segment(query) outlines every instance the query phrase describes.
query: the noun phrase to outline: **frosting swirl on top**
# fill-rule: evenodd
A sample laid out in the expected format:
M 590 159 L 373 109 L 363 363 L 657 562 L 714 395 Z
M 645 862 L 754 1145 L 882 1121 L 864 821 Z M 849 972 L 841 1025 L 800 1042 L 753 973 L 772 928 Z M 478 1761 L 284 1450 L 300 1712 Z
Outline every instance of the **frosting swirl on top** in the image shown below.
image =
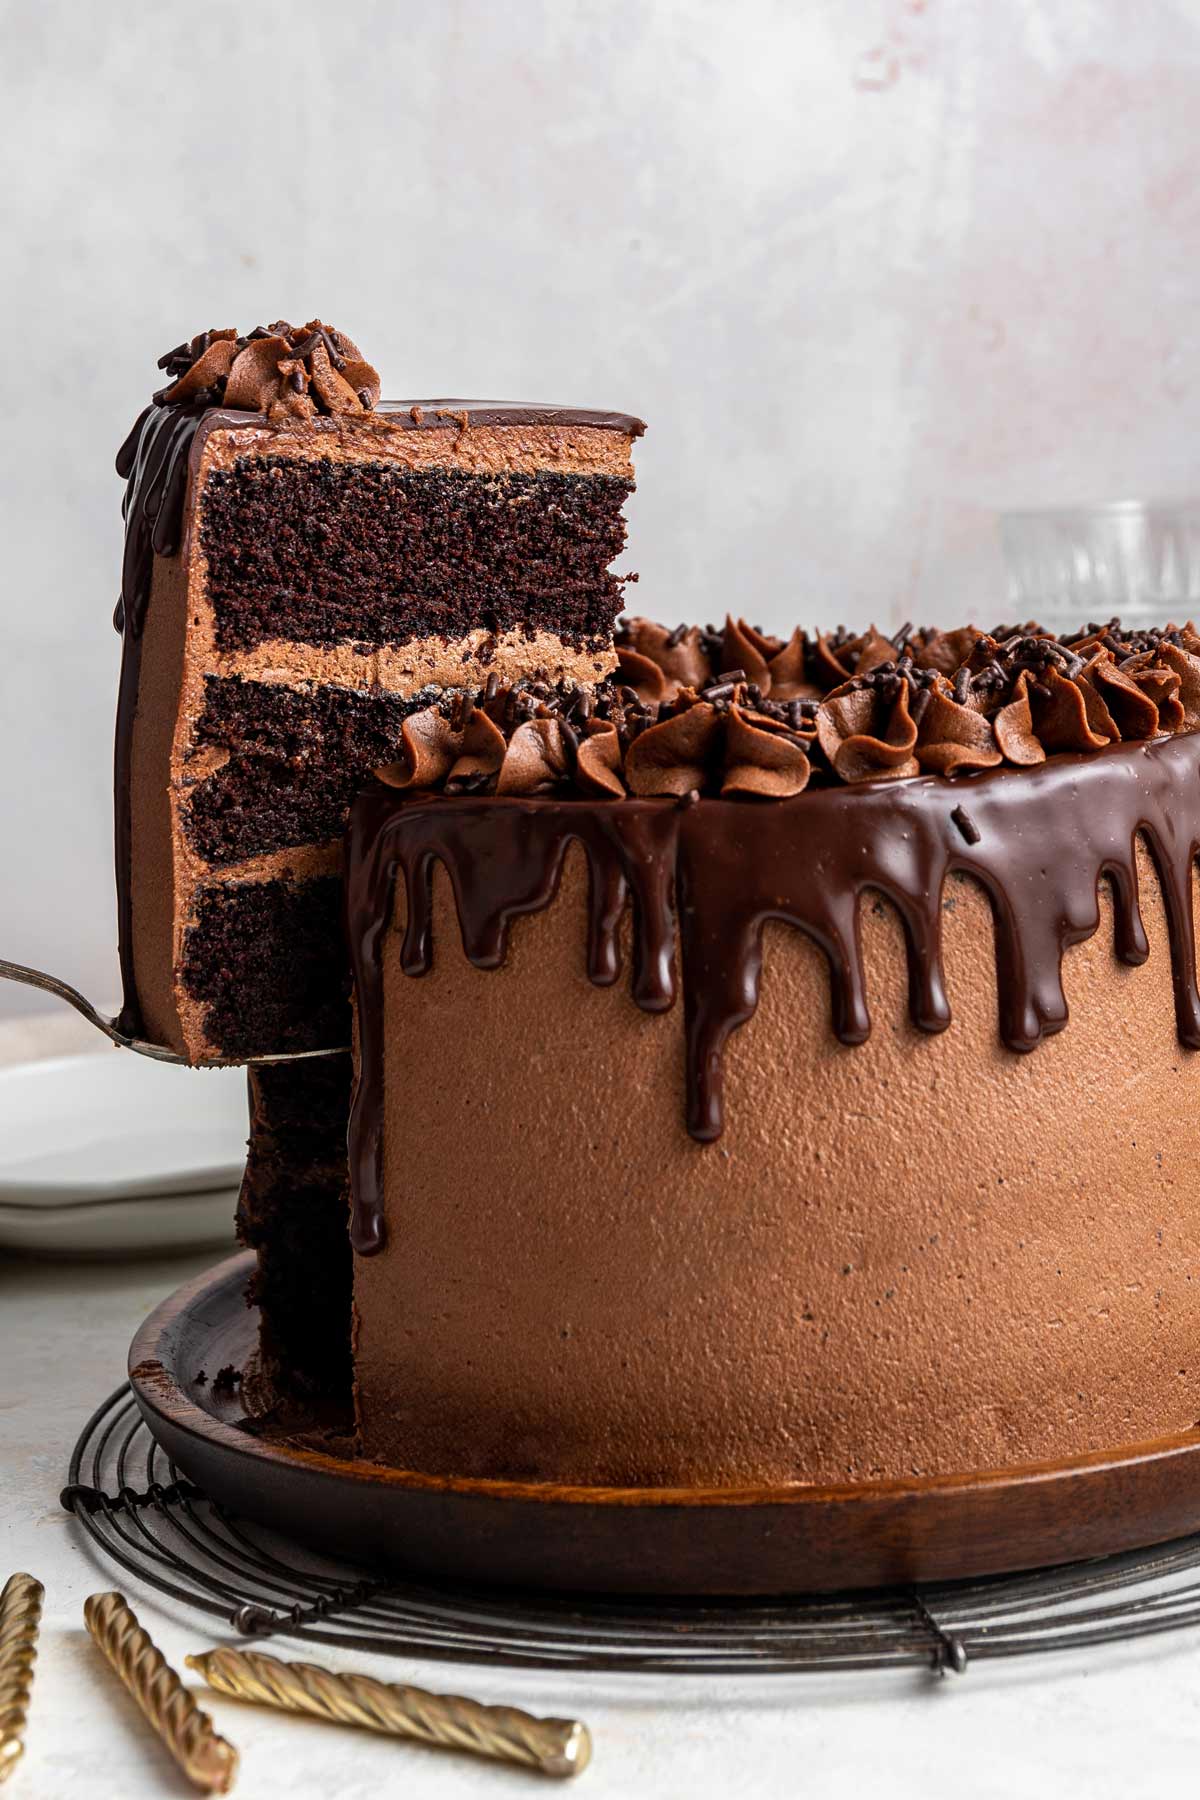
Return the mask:
M 565 686 L 540 675 L 504 687 L 494 674 L 484 689 L 428 689 L 401 729 L 401 759 L 376 772 L 390 786 L 458 793 L 533 795 L 565 790 L 593 797 L 717 795 L 755 799 L 788 799 L 807 787 L 935 774 L 951 777 L 1001 765 L 1031 766 L 1054 754 L 1200 729 L 1200 638 L 1192 624 L 1129 635 L 1114 621 L 1062 640 L 1033 626 L 915 632 L 909 625 L 890 640 L 875 631 L 772 638 L 741 621 L 727 620 L 723 630 L 663 626 L 637 618 L 618 633 L 619 675 L 593 687 Z
M 173 379 L 153 397 L 156 404 L 167 406 L 218 405 L 265 414 L 273 423 L 285 418 L 308 419 L 320 414 L 354 414 L 373 410 L 380 397 L 379 375 L 349 338 L 317 319 L 297 328 L 284 321 L 258 327 L 243 338 L 232 328 L 204 332 L 161 357 L 157 366 Z

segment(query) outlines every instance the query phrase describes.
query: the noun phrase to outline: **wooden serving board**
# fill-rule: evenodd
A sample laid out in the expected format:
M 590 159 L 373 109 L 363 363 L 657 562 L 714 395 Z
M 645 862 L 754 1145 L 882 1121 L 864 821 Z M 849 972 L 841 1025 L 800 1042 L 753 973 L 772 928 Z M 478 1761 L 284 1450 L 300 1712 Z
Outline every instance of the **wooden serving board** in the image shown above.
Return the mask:
M 130 1382 L 148 1427 L 178 1469 L 228 1510 L 345 1559 L 422 1577 L 587 1592 L 710 1596 L 814 1593 L 966 1578 L 1073 1561 L 1145 1546 L 1200 1530 L 1200 1432 L 1068 1461 L 956 1476 L 828 1488 L 612 1489 L 434 1476 L 337 1457 L 265 1434 L 238 1393 L 213 1393 L 212 1378 L 221 1367 L 250 1368 L 256 1351 L 257 1315 L 244 1301 L 254 1257 L 248 1252 L 226 1260 L 161 1303 L 140 1328 L 129 1351 Z

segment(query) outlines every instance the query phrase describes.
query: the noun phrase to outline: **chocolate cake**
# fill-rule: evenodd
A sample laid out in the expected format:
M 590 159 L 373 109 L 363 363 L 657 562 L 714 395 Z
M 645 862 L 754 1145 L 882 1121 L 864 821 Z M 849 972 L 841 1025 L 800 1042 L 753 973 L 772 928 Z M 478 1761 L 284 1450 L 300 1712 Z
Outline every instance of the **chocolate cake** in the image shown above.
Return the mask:
M 401 725 L 402 755 L 351 808 L 346 898 L 357 1007 L 357 1075 L 350 1130 L 356 1400 L 363 1455 L 427 1472 L 615 1486 L 841 1483 L 1009 1467 L 1162 1438 L 1200 1421 L 1200 1147 L 1186 1122 L 1200 1103 L 1194 897 L 1200 829 L 1200 638 L 1190 626 L 1129 636 L 1114 622 L 1062 643 L 1035 628 L 771 638 L 736 621 L 709 633 L 634 622 L 620 635 L 621 678 L 584 689 L 523 682 L 446 697 Z
M 352 1384 L 350 1343 L 351 1253 L 347 1229 L 346 1126 L 351 1086 L 351 1061 L 349 1052 L 252 1068 L 249 1075 L 251 1111 L 249 1151 L 236 1214 L 239 1241 L 257 1252 L 257 1268 L 247 1297 L 260 1308 L 260 1370 L 273 1393 L 291 1400 L 349 1406 Z
M 117 461 L 127 484 L 125 560 L 117 622 L 124 639 L 116 754 L 117 860 L 125 1027 L 202 1063 L 348 1044 L 348 980 L 339 922 L 341 835 L 349 800 L 374 767 L 398 756 L 402 722 L 451 687 L 541 673 L 551 681 L 596 682 L 615 666 L 612 639 L 622 588 L 610 565 L 624 543 L 623 503 L 632 486 L 631 443 L 644 427 L 628 415 L 537 405 L 449 400 L 379 404 L 379 378 L 349 338 L 318 322 L 203 333 L 160 360 L 168 382 L 137 421 Z
M 717 629 L 617 620 L 631 444 L 643 427 L 626 415 L 482 402 L 379 404 L 376 372 L 342 333 L 282 324 L 202 335 L 162 359 L 167 380 L 118 459 L 128 483 L 116 776 L 124 1024 L 195 1061 L 320 1053 L 251 1072 L 252 1138 L 238 1227 L 256 1253 L 263 1375 L 287 1406 L 327 1420 L 352 1403 L 360 1455 L 432 1474 L 655 1488 L 870 1481 L 1016 1467 L 1154 1440 L 1200 1423 L 1199 1147 L 1187 1121 L 1200 1099 L 1194 897 L 1200 830 L 1200 637 L 1190 624 L 1131 635 L 1114 620 L 1060 640 L 1035 626 L 770 635 L 734 617 Z

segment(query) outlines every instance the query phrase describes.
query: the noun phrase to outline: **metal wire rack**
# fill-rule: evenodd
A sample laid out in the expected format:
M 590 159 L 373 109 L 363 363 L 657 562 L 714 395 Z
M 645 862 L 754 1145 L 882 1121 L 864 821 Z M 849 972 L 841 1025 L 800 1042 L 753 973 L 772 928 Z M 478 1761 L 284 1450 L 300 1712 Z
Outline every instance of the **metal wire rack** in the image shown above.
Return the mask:
M 106 1399 L 84 1426 L 71 1458 L 61 1502 L 104 1556 L 174 1600 L 218 1618 L 247 1639 L 279 1636 L 367 1651 L 510 1666 L 687 1674 L 831 1671 L 925 1665 L 942 1674 L 964 1672 L 974 1661 L 1082 1648 L 1200 1625 L 1200 1535 L 1146 1551 L 1012 1577 L 860 1595 L 694 1604 L 552 1596 L 496 1589 L 454 1588 L 373 1576 L 329 1561 L 230 1515 L 179 1474 L 151 1437 L 125 1384 Z

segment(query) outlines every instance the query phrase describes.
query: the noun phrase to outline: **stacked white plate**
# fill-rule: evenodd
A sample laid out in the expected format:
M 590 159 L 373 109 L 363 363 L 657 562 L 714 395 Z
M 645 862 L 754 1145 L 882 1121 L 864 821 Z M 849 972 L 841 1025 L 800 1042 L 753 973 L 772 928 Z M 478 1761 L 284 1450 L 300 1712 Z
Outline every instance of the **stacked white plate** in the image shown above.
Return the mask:
M 0 1066 L 0 1249 L 63 1255 L 124 1255 L 232 1243 L 234 1210 L 245 1154 L 248 1110 L 244 1069 L 194 1070 L 156 1062 L 131 1052 L 115 1050 Z

